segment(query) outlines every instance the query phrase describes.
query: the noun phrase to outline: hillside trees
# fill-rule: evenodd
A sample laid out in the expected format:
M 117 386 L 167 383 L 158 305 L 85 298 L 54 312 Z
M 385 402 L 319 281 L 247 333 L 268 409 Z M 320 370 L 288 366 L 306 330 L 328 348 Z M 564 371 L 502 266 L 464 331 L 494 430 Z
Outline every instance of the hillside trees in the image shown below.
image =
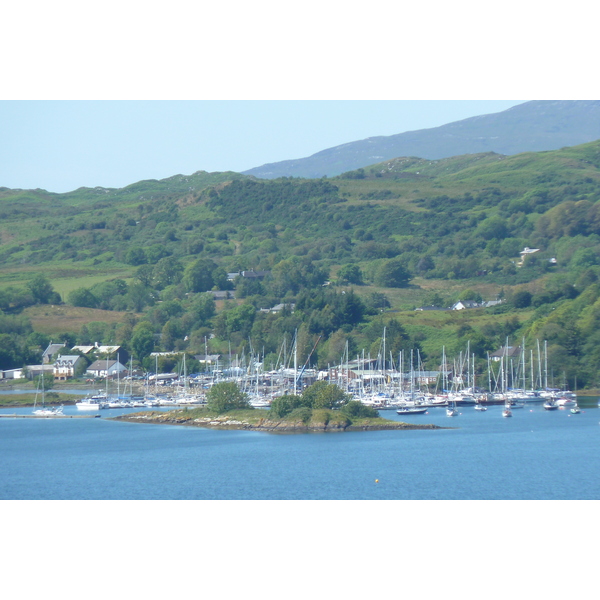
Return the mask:
M 133 329 L 131 341 L 131 349 L 136 359 L 141 362 L 154 350 L 154 329 L 151 323 L 147 321 L 140 321 Z
M 406 287 L 411 279 L 411 275 L 405 267 L 403 259 L 393 259 L 382 263 L 375 275 L 375 282 L 377 286 L 395 288 Z
M 73 306 L 78 307 L 96 308 L 99 302 L 95 295 L 87 288 L 78 288 L 70 292 L 67 297 L 67 302 Z
M 170 285 L 176 284 L 180 282 L 182 278 L 184 269 L 179 259 L 173 256 L 169 256 L 159 259 L 153 269 L 152 274 L 154 287 L 159 290 L 161 290 Z
M 182 282 L 186 291 L 198 293 L 208 291 L 214 288 L 219 289 L 229 289 L 226 272 L 211 259 L 198 259 L 186 267 L 183 273 Z
M 348 284 L 363 285 L 363 277 L 362 272 L 359 266 L 355 264 L 347 264 L 342 267 L 338 272 L 337 277 L 338 283 L 343 285 Z
M 294 256 L 288 259 L 282 260 L 273 267 L 270 279 L 266 284 L 267 287 L 273 295 L 283 297 L 289 292 L 296 295 L 303 288 L 314 288 L 321 285 L 325 282 L 329 272 L 324 268 L 320 268 L 308 258 L 304 259 Z
M 60 304 L 61 300 L 60 295 L 56 292 L 46 276 L 42 274 L 38 274 L 31 280 L 27 283 L 27 287 L 30 291 L 35 302 L 39 304 Z

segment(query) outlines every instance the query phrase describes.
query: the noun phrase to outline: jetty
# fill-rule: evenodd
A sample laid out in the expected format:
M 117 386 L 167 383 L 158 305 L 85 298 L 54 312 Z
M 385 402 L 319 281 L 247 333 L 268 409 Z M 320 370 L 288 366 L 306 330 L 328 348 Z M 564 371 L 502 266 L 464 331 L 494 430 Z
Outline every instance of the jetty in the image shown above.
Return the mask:
M 30 419 L 79 419 L 96 418 L 100 418 L 100 415 L 66 415 L 62 414 L 50 415 L 17 414 L 0 414 L 0 418 Z

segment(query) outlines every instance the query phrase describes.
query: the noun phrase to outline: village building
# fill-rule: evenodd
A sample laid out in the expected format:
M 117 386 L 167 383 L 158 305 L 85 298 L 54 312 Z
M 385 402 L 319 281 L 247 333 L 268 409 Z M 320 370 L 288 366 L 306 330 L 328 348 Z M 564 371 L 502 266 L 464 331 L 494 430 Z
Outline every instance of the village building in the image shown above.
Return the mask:
M 293 303 L 280 303 L 268 309 L 260 309 L 260 312 L 269 313 L 278 313 L 282 311 L 287 308 L 290 312 L 293 312 L 295 308 L 295 304 Z
M 201 354 L 197 355 L 193 355 L 195 359 L 202 364 L 214 365 L 218 363 L 221 358 L 221 354 Z
M 228 273 L 226 278 L 230 281 L 234 281 L 238 277 L 250 279 L 263 279 L 272 273 L 269 271 L 263 271 L 261 270 L 257 271 L 253 270 L 245 271 Z
M 90 365 L 86 370 L 86 375 L 97 378 L 102 378 L 111 377 L 128 369 L 118 361 L 114 360 L 97 360 Z
M 231 291 L 226 290 L 222 291 L 210 291 L 210 292 L 215 300 L 220 300 L 235 299 L 235 294 Z
M 27 378 L 32 379 L 39 376 L 43 373 L 45 377 L 52 378 L 54 373 L 54 364 L 43 364 L 41 365 L 27 365 L 25 369 Z
M 520 254 L 520 258 L 518 262 L 516 263 L 518 267 L 520 267 L 524 264 L 525 258 L 529 255 L 536 253 L 540 251 L 540 249 L 536 248 L 533 249 L 528 247 L 526 247 L 518 254 Z
M 490 355 L 490 359 L 499 362 L 503 357 L 512 358 L 520 358 L 522 350 L 520 346 L 506 346 L 501 348 Z
M 80 355 L 61 355 L 56 360 L 53 366 L 53 375 L 55 381 L 64 381 L 75 377 L 76 369 L 87 360 Z
M 58 354 L 58 352 L 66 347 L 66 342 L 57 344 L 51 342 L 48 346 L 44 351 L 42 355 L 42 364 L 49 364 L 53 363 L 55 359 Z
M 0 380 L 7 380 L 20 379 L 24 377 L 24 368 L 17 368 L 15 369 L 0 370 Z
M 480 307 L 480 304 L 474 301 L 466 300 L 462 301 L 460 301 L 454 304 L 451 308 L 453 310 L 459 310 L 476 308 Z

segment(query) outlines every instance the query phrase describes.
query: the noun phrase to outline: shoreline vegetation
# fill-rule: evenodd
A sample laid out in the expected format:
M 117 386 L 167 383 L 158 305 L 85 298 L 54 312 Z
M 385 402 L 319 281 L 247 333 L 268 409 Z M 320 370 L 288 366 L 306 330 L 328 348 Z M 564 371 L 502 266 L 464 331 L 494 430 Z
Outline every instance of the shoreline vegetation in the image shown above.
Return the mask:
M 184 408 L 167 412 L 149 411 L 128 414 L 109 418 L 112 420 L 136 423 L 163 424 L 201 427 L 222 430 L 250 430 L 268 432 L 297 433 L 318 432 L 397 430 L 415 430 L 419 429 L 434 430 L 446 428 L 430 424 L 416 424 L 392 421 L 379 417 L 363 417 L 351 419 L 339 411 L 325 410 L 315 410 L 301 418 L 292 416 L 280 418 L 270 416 L 267 411 L 238 409 L 219 414 L 204 408 Z

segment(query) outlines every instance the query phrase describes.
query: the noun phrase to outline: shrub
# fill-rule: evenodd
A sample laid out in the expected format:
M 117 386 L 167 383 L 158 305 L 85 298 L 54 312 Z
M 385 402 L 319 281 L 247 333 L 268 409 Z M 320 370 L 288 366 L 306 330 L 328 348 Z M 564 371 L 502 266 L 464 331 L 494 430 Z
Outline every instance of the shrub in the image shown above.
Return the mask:
M 214 385 L 207 393 L 207 405 L 209 410 L 220 413 L 235 409 L 247 409 L 251 408 L 249 403 L 247 394 L 241 391 L 237 384 L 230 382 L 223 382 Z
M 304 407 L 299 407 L 295 409 L 287 416 L 290 421 L 301 421 L 306 424 L 308 424 L 311 418 L 312 414 L 312 409 L 308 407 L 302 406 Z
M 353 400 L 349 402 L 341 408 L 341 412 L 346 415 L 350 418 L 354 417 L 357 418 L 374 418 L 379 416 L 378 412 L 374 408 L 365 405 L 358 401 Z

